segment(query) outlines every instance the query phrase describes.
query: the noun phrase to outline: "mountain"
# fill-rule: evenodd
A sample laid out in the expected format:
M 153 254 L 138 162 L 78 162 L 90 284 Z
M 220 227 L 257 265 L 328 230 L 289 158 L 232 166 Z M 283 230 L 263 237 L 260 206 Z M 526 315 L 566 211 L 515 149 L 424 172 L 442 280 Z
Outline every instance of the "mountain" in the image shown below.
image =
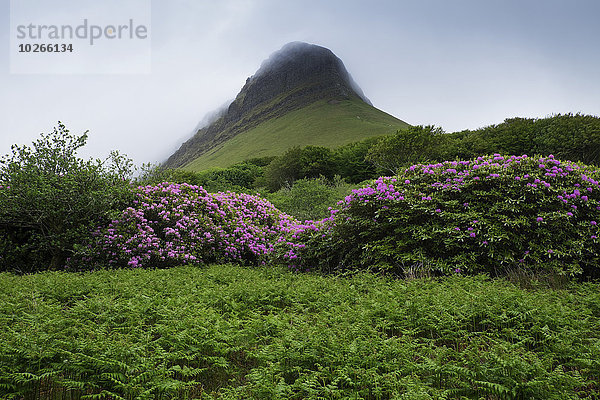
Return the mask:
M 200 129 L 165 162 L 164 167 L 199 170 L 217 166 L 224 167 L 250 158 L 281 154 L 292 146 L 316 145 L 330 147 L 335 147 L 370 136 L 386 134 L 407 127 L 406 123 L 374 107 L 348 73 L 342 61 L 329 50 L 320 46 L 299 42 L 288 44 L 265 60 L 256 73 L 248 79 L 235 99 L 227 108 L 213 116 L 213 121 Z

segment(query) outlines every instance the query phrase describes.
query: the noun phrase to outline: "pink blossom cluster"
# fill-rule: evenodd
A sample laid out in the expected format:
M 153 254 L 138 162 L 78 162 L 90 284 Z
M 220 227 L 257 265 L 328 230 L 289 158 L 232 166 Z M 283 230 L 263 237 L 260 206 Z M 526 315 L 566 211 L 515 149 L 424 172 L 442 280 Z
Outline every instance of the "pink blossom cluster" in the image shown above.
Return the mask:
M 460 199 L 462 191 L 469 185 L 469 197 L 475 191 L 495 190 L 507 197 L 535 199 L 540 201 L 537 213 L 527 217 L 531 228 L 565 218 L 577 218 L 569 224 L 582 223 L 586 226 L 597 226 L 594 217 L 600 209 L 600 200 L 597 196 L 600 185 L 596 169 L 569 161 L 561 161 L 550 155 L 546 157 L 508 156 L 495 154 L 466 161 L 446 161 L 438 163 L 413 165 L 395 177 L 381 177 L 373 181 L 369 186 L 354 190 L 351 194 L 337 204 L 337 209 L 331 209 L 331 216 L 321 221 L 307 221 L 301 225 L 290 225 L 284 230 L 290 234 L 278 238 L 279 254 L 294 269 L 311 267 L 303 264 L 303 258 L 310 243 L 317 240 L 326 241 L 343 230 L 342 225 L 355 224 L 355 219 L 370 220 L 377 223 L 388 215 L 386 211 L 393 207 L 397 210 L 418 208 L 424 210 L 426 218 L 437 218 L 442 225 L 451 223 L 445 215 L 446 211 L 455 216 L 458 209 L 446 209 L 453 198 Z M 455 225 L 440 226 L 440 232 L 445 231 L 451 236 L 462 235 L 467 240 L 477 242 L 480 248 L 488 245 L 488 224 L 495 220 L 494 216 L 486 214 L 493 204 L 470 204 L 464 201 L 463 208 L 466 212 L 475 207 L 473 212 L 486 218 L 486 225 L 471 223 L 460 227 Z M 586 237 L 596 240 L 600 233 L 595 232 Z
M 95 232 L 98 250 L 106 256 L 109 266 L 149 267 L 169 266 L 185 263 L 197 263 L 234 261 L 255 263 L 271 252 L 276 238 L 296 223 L 294 219 L 276 209 L 270 202 L 257 196 L 229 192 L 223 193 L 209 193 L 201 187 L 185 184 L 164 183 L 154 186 L 138 187 L 133 206 L 126 209 L 106 226 Z

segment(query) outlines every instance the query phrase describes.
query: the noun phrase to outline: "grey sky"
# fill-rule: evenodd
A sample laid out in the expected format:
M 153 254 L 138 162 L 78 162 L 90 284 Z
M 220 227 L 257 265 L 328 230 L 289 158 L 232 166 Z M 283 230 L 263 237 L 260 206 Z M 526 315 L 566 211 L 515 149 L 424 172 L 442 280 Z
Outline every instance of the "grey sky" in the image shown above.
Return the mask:
M 579 112 L 600 115 L 600 0 L 437 0 L 391 1 L 175 0 L 152 0 L 151 44 L 152 62 L 150 74 L 109 75 L 18 75 L 9 73 L 9 0 L 0 0 L 0 135 L 0 154 L 8 153 L 12 143 L 28 144 L 42 132 L 49 132 L 59 119 L 75 134 L 90 129 L 90 137 L 84 156 L 105 157 L 111 149 L 118 149 L 140 163 L 162 161 L 186 139 L 203 116 L 235 96 L 247 78 L 256 71 L 264 59 L 290 41 L 304 41 L 327 47 L 340 57 L 355 80 L 375 106 L 411 124 L 435 124 L 449 131 L 475 128 L 501 122 L 508 117 L 543 117 L 555 113 Z M 68 14 L 70 10 L 56 10 L 56 2 L 39 0 L 39 9 Z

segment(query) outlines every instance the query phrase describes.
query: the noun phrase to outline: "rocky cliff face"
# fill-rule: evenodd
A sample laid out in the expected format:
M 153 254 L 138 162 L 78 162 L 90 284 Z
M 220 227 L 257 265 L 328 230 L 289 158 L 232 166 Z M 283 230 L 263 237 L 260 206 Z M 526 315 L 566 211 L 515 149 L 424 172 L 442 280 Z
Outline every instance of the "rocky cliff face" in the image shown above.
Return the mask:
M 253 76 L 248 79 L 238 95 L 223 114 L 216 121 L 200 130 L 166 161 L 164 167 L 175 168 L 183 166 L 235 136 L 271 118 L 276 118 L 290 112 L 322 99 L 336 100 L 357 97 L 371 104 L 351 78 L 342 61 L 326 48 L 301 42 L 294 42 L 286 45 L 267 59 Z

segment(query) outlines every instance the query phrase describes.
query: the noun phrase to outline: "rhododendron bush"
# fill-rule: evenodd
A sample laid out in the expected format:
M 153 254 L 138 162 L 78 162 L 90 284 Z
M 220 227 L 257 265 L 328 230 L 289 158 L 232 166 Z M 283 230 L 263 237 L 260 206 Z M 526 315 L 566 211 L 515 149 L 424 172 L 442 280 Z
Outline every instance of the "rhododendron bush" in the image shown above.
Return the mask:
M 598 277 L 600 202 L 600 174 L 594 167 L 557 160 L 553 156 L 539 157 L 493 155 L 472 160 L 413 165 L 395 177 L 382 177 L 363 188 L 355 190 L 330 211 L 330 216 L 320 221 L 298 221 L 276 209 L 271 203 L 257 196 L 231 193 L 209 193 L 200 186 L 167 183 L 136 188 L 134 203 L 108 224 L 94 232 L 94 241 L 85 252 L 87 257 L 71 260 L 74 267 L 92 264 L 101 267 L 167 267 L 185 263 L 235 262 L 254 264 L 270 262 L 284 264 L 293 270 L 331 272 L 361 269 L 383 270 L 402 275 L 419 269 L 447 274 L 485 272 L 495 275 L 514 269 L 546 270 L 554 273 Z
M 202 263 L 236 261 L 255 264 L 272 251 L 273 244 L 282 230 L 293 222 L 292 218 L 282 213 L 264 199 L 253 195 L 230 193 L 209 193 L 201 187 L 187 184 L 163 183 L 155 186 L 144 186 L 137 188 L 133 206 L 126 209 L 106 226 L 94 231 L 95 241 L 87 249 L 85 257 L 70 261 L 75 268 L 81 261 L 109 267 L 166 267 L 188 263 Z
M 421 268 L 450 274 L 487 272 L 495 275 L 514 268 L 541 269 L 572 275 L 598 276 L 600 203 L 600 175 L 594 167 L 558 160 L 553 157 L 503 156 L 497 154 L 468 161 L 447 161 L 442 163 L 413 165 L 398 176 L 379 178 L 367 187 L 355 191 L 331 211 L 331 217 L 316 223 L 308 223 L 295 227 L 285 240 L 279 239 L 276 254 L 279 260 L 295 269 L 331 271 L 372 268 L 401 274 Z

